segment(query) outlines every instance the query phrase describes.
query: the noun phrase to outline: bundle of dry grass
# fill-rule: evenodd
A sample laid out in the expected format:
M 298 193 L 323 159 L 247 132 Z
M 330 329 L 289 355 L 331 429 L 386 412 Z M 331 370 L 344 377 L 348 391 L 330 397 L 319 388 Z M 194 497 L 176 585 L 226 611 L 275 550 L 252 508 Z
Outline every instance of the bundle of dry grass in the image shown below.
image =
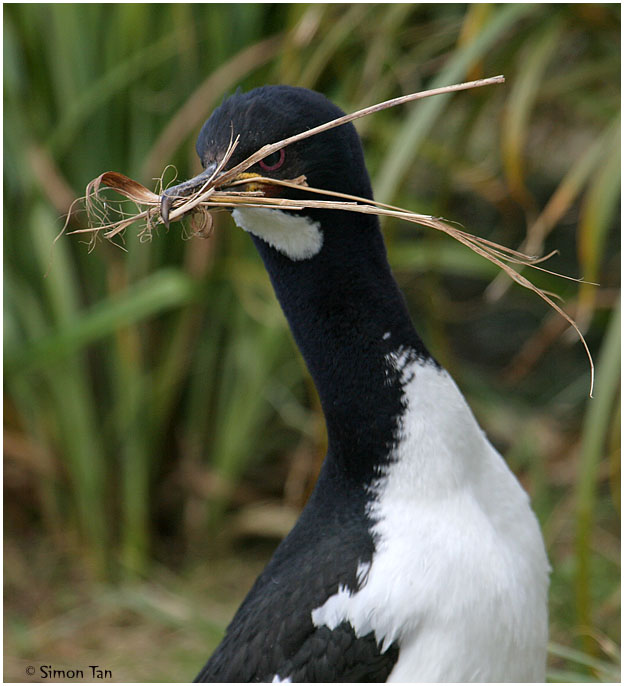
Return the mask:
M 237 165 L 224 171 L 240 139 L 233 136 L 229 146 L 218 166 L 200 189 L 187 197 L 162 196 L 163 184 L 161 177 L 159 194 L 118 172 L 105 172 L 88 184 L 84 201 L 89 221 L 88 227 L 71 232 L 91 234 L 93 244 L 99 234 L 112 241 L 133 224 L 138 224 L 140 237 L 149 238 L 157 227 L 191 215 L 193 235 L 207 236 L 212 226 L 212 212 L 242 206 L 295 210 L 310 208 L 331 209 L 393 217 L 440 231 L 447 234 L 494 264 L 518 284 L 533 291 L 563 317 L 576 331 L 586 351 L 590 365 L 590 397 L 593 389 L 594 369 L 590 352 L 578 325 L 550 296 L 513 268 L 510 264 L 549 271 L 538 265 L 555 253 L 540 257 L 530 256 L 466 232 L 441 219 L 364 198 L 332 192 L 308 186 L 305 177 L 289 180 L 279 180 L 251 174 L 245 171 L 264 158 L 297 141 L 387 108 L 431 96 L 505 82 L 503 75 L 403 96 L 371 106 L 261 148 Z M 307 191 L 309 198 L 295 200 L 265 195 L 261 189 L 263 184 Z M 112 189 L 125 198 L 134 208 L 129 212 L 123 203 L 113 203 L 106 199 L 105 189 Z M 315 199 L 314 195 L 336 198 L 331 200 Z M 251 184 L 256 190 L 236 190 Z

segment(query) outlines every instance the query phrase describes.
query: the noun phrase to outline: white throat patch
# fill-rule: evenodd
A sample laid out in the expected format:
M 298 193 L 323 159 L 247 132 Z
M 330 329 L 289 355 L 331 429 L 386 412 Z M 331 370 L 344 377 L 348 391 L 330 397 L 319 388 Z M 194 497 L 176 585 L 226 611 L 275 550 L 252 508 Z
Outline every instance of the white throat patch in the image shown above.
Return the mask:
M 318 222 L 313 221 L 306 216 L 293 213 L 287 213 L 277 209 L 240 207 L 233 210 L 232 215 L 235 222 L 240 228 L 259 237 L 283 254 L 295 261 L 309 259 L 319 252 L 323 243 L 323 235 Z

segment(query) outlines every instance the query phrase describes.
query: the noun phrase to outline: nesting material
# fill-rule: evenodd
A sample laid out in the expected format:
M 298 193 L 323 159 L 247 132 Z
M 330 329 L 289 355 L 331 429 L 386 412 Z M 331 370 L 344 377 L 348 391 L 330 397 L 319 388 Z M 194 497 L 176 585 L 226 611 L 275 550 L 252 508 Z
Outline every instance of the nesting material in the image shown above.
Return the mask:
M 305 177 L 289 180 L 282 180 L 249 174 L 247 170 L 262 159 L 297 141 L 384 109 L 426 97 L 504 82 L 504 77 L 498 76 L 399 97 L 355 112 L 261 148 L 236 166 L 224 171 L 238 143 L 239 137 L 233 135 L 226 152 L 212 175 L 198 191 L 187 197 L 174 198 L 169 208 L 167 225 L 190 215 L 192 235 L 208 236 L 212 227 L 213 212 L 244 206 L 299 211 L 306 208 L 339 210 L 392 217 L 445 233 L 494 264 L 518 284 L 533 291 L 563 317 L 576 331 L 586 351 L 591 368 L 590 397 L 593 389 L 594 366 L 588 346 L 576 323 L 550 296 L 513 268 L 511 264 L 548 271 L 539 265 L 555 253 L 540 257 L 530 256 L 469 233 L 439 218 L 414 212 L 368 199 L 329 191 L 308 186 Z M 151 191 L 141 184 L 118 172 L 105 172 L 89 183 L 83 199 L 88 218 L 88 227 L 70 232 L 90 235 L 92 246 L 99 235 L 109 240 L 121 237 L 125 229 L 136 223 L 141 239 L 149 239 L 157 228 L 165 223 L 161 213 L 161 195 Z M 296 200 L 274 196 L 275 188 L 304 190 L 309 197 Z M 109 199 L 107 189 L 112 189 L 125 200 L 115 202 Z M 265 195 L 261 187 L 270 183 L 272 195 Z M 254 190 L 243 189 L 252 185 Z M 159 184 L 162 192 L 162 177 Z

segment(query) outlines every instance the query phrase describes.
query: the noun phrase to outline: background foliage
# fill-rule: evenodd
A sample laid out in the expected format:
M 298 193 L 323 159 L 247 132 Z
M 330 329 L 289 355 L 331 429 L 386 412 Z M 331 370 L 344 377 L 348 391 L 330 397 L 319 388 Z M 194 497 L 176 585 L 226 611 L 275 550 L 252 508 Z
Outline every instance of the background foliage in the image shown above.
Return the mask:
M 320 89 L 347 111 L 418 89 L 503 73 L 507 84 L 387 111 L 358 122 L 377 199 L 460 222 L 470 231 L 531 252 L 559 250 L 551 268 L 601 284 L 596 288 L 533 272 L 536 284 L 560 295 L 585 332 L 597 364 L 595 399 L 588 400 L 588 360 L 561 318 L 448 238 L 387 221 L 384 225 L 391 261 L 427 345 L 455 377 L 488 433 L 532 495 L 552 563 L 550 680 L 559 681 L 619 680 L 619 409 L 620 6 L 615 4 L 229 5 L 4 5 L 5 680 L 23 680 L 25 665 L 83 666 L 95 663 L 112 670 L 115 680 L 184 680 L 192 677 L 219 638 L 239 600 L 306 500 L 322 459 L 325 439 L 320 406 L 250 241 L 221 216 L 211 239 L 182 240 L 179 224 L 145 244 L 127 232 L 124 251 L 102 242 L 91 252 L 73 236 L 53 242 L 72 201 L 102 170 L 118 170 L 147 184 L 172 162 L 183 179 L 199 170 L 192 143 L 201 125 L 225 93 L 266 83 L 287 83 Z

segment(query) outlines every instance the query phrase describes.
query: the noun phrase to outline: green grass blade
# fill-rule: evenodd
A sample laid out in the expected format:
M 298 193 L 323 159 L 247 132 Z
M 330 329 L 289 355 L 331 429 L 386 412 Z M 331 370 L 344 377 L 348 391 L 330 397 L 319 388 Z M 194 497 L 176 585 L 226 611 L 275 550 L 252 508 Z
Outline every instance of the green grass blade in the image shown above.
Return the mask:
M 392 203 L 398 188 L 412 163 L 418 147 L 422 142 L 450 102 L 450 98 L 446 96 L 438 96 L 416 104 L 397 134 L 377 175 L 376 196 L 381 202 Z M 460 81 L 472 64 L 483 56 L 495 42 L 501 40 L 507 31 L 522 18 L 534 12 L 535 6 L 528 4 L 509 4 L 500 7 L 483 30 L 474 40 L 452 54 L 447 64 L 431 82 L 427 88 L 437 88 Z
M 501 136 L 502 158 L 510 192 L 520 203 L 530 206 L 534 203 L 526 186 L 524 153 L 529 131 L 530 118 L 542 88 L 543 76 L 550 61 L 560 42 L 561 18 L 557 15 L 555 20 L 550 22 L 527 41 L 522 50 L 523 66 L 513 82 L 509 84 L 509 92 L 501 127 Z
M 594 283 L 599 280 L 601 263 L 605 256 L 608 232 L 614 226 L 613 221 L 620 197 L 621 163 L 621 145 L 619 127 L 614 133 L 609 153 L 593 177 L 584 199 L 579 223 L 578 242 L 579 261 L 584 279 Z M 582 308 L 591 307 L 597 292 L 596 287 L 589 284 L 581 284 L 579 297 Z M 583 319 L 588 318 L 584 314 Z
M 115 95 L 125 90 L 144 73 L 166 61 L 176 54 L 178 47 L 178 34 L 171 33 L 139 51 L 106 72 L 91 85 L 72 100 L 67 112 L 52 132 L 47 141 L 47 145 L 56 156 L 64 154 L 77 138 L 85 121 Z
M 574 665 L 578 665 L 586 669 L 592 669 L 602 682 L 620 682 L 620 669 L 619 664 L 612 663 L 605 660 L 600 660 L 593 656 L 567 646 L 551 642 L 548 647 L 548 651 L 550 655 L 566 660 Z M 586 674 L 568 670 L 557 670 L 548 670 L 548 677 L 549 681 L 588 682 L 596 682 L 596 677 L 592 678 Z
M 197 286 L 191 279 L 178 270 L 170 269 L 158 272 L 133 285 L 120 296 L 112 296 L 95 305 L 89 310 L 49 335 L 6 351 L 5 356 L 6 371 L 10 374 L 23 372 L 30 369 L 49 365 L 57 360 L 70 356 L 87 345 L 112 334 L 120 328 L 140 321 L 171 308 L 179 307 L 191 301 L 198 296 Z
M 578 623 L 582 627 L 589 627 L 592 623 L 592 596 L 591 552 L 592 526 L 595 514 L 598 483 L 598 468 L 604 457 L 605 441 L 612 415 L 614 400 L 620 384 L 621 314 L 618 306 L 612 315 L 596 366 L 596 375 L 595 398 L 588 400 L 588 407 L 583 424 L 578 477 L 576 492 L 577 503 L 576 520 L 576 602 Z M 588 651 L 594 648 L 594 641 L 587 639 Z

